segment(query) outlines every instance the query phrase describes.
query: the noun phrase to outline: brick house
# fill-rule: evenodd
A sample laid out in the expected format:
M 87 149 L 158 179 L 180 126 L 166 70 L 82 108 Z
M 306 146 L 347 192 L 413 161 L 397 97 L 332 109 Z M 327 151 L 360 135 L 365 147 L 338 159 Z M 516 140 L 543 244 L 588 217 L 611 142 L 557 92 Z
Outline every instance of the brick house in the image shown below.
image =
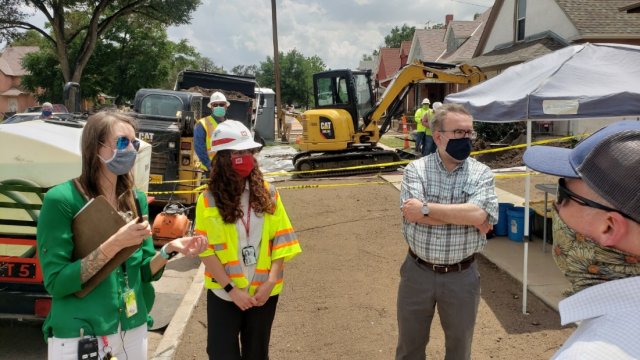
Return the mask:
M 21 61 L 25 55 L 32 52 L 38 51 L 38 47 L 30 46 L 19 46 L 15 47 L 7 47 L 0 54 L 0 114 L 22 112 L 29 107 L 39 104 L 32 94 L 22 89 L 20 85 L 21 77 L 26 74 L 26 70 L 22 68 Z

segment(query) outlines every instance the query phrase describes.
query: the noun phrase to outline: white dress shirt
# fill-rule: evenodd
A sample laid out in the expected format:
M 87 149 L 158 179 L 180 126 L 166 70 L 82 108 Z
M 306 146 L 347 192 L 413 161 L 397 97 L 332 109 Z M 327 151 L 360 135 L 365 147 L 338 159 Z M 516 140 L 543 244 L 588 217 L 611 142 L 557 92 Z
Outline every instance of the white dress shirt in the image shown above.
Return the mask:
M 562 325 L 575 322 L 580 322 L 578 328 L 551 359 L 640 359 L 640 276 L 636 276 L 607 282 L 587 288 L 561 301 L 559 307 Z

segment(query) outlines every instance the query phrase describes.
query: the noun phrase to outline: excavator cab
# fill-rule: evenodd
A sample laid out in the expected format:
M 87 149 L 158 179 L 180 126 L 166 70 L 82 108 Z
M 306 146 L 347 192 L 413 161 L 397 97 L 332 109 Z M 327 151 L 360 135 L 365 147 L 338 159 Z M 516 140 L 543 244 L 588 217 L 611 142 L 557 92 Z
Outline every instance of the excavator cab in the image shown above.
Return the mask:
M 349 113 L 354 129 L 360 128 L 359 120 L 374 107 L 373 95 L 371 83 L 371 71 L 332 70 L 315 74 L 313 76 L 315 109 L 343 109 Z

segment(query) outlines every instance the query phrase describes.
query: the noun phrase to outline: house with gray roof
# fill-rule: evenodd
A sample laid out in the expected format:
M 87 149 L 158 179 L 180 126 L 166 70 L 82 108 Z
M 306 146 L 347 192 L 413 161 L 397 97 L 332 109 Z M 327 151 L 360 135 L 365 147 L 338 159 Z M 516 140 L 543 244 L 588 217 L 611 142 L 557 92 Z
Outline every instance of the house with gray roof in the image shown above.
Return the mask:
M 640 2 L 631 0 L 496 0 L 470 64 L 478 66 L 491 78 L 511 66 L 542 56 L 567 46 L 586 42 L 599 43 L 621 43 L 635 45 L 640 45 Z M 583 121 L 575 124 L 571 122 L 556 122 L 552 124 L 555 128 L 547 128 L 552 133 L 558 135 L 580 133 L 582 128 L 592 126 Z

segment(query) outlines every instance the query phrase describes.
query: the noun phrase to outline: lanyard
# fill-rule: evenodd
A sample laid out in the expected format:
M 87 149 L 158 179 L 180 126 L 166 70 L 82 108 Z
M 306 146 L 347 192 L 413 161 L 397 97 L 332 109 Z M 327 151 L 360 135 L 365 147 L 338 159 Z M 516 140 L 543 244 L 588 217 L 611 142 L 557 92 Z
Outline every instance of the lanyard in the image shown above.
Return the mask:
M 250 229 L 251 208 L 251 206 L 249 202 L 247 213 L 247 219 L 245 222 L 244 218 L 242 218 L 240 219 L 245 229 L 246 235 L 246 239 L 247 243 L 250 243 L 249 239 Z

